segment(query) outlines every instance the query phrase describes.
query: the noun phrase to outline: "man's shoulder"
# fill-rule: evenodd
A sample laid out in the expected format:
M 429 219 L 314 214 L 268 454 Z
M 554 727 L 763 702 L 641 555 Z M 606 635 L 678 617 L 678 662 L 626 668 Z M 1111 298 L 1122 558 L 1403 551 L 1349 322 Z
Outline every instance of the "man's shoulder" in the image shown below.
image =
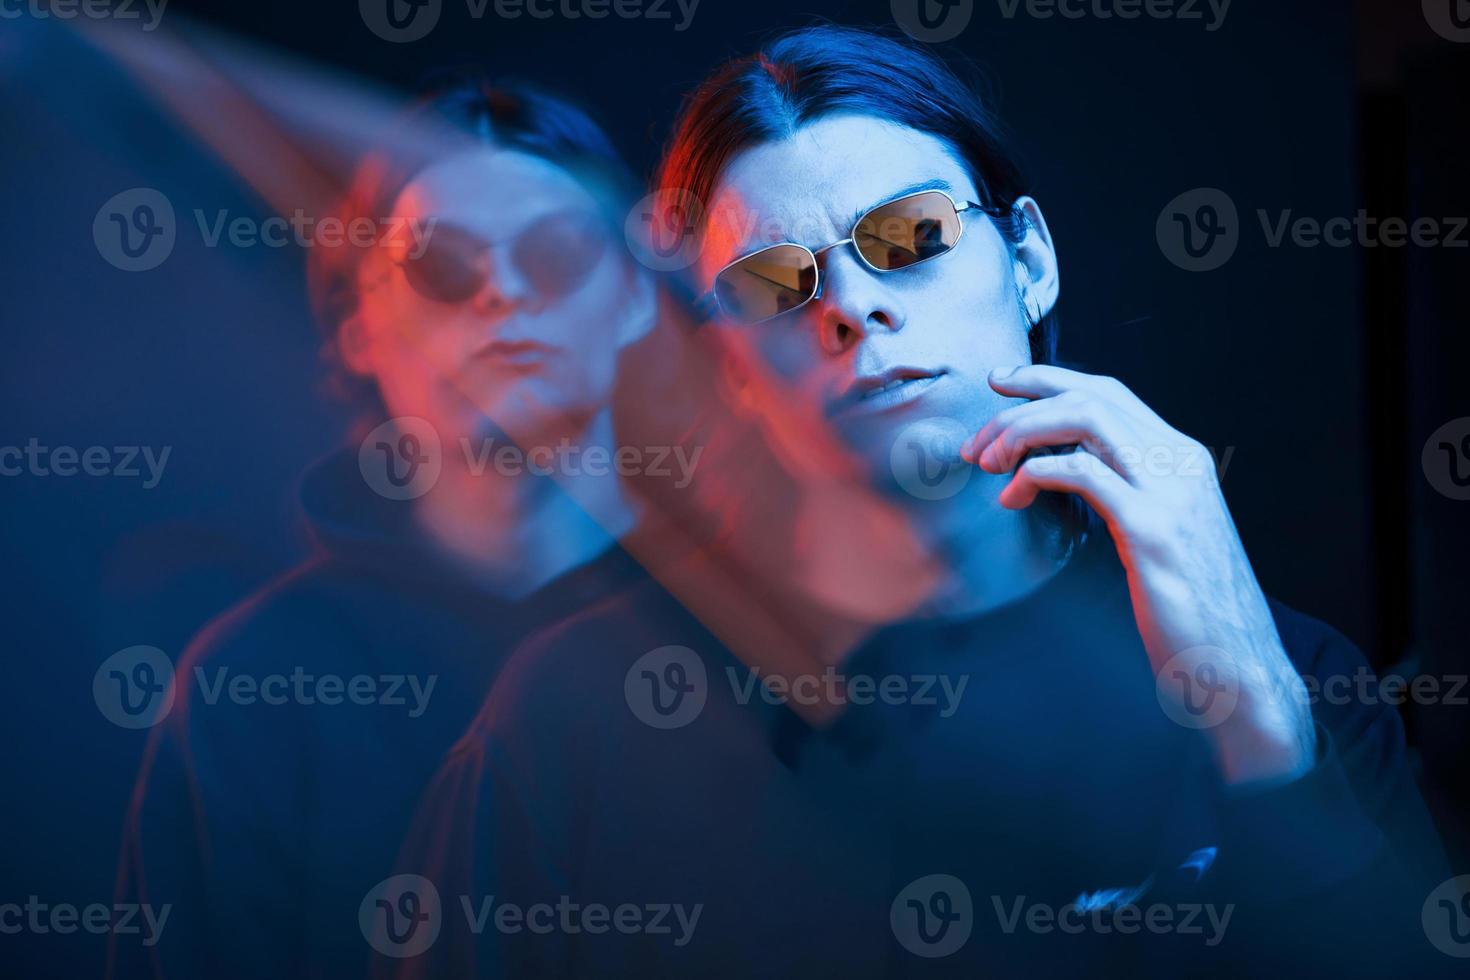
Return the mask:
M 1286 653 L 1306 686 L 1306 694 L 1314 719 L 1332 735 L 1338 753 L 1348 765 L 1362 793 L 1373 794 L 1372 782 L 1386 772 L 1397 771 L 1402 764 L 1406 739 L 1398 706 L 1402 703 L 1404 691 L 1391 679 L 1380 679 L 1361 650 L 1342 633 L 1322 621 L 1273 600 L 1268 600 Z
M 290 659 L 295 649 L 330 636 L 340 638 L 352 630 L 340 614 L 341 576 L 331 559 L 316 556 L 274 578 L 205 624 L 195 635 L 180 658 L 180 665 L 221 664 L 256 665 L 283 658 Z
M 496 682 L 477 726 L 480 730 L 519 728 L 553 716 L 564 722 L 578 718 L 593 726 L 624 704 L 624 682 L 633 666 L 650 652 L 667 647 L 687 646 L 703 653 L 716 645 L 712 635 L 655 579 L 650 576 L 607 594 L 530 634 L 508 658 Z
M 1367 659 L 1356 645 L 1337 629 L 1322 620 L 1301 612 L 1273 598 L 1268 598 L 1268 604 L 1284 648 L 1294 667 L 1302 676 L 1321 676 L 1343 671 L 1369 670 Z

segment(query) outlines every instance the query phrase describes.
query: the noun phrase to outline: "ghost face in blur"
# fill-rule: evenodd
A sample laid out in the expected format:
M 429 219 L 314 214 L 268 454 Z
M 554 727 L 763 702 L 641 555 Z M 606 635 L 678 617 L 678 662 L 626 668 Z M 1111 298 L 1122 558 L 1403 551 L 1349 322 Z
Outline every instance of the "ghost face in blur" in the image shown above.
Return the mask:
M 1030 364 L 1029 321 L 1050 312 L 1059 290 L 1056 263 L 1045 221 L 1033 199 L 1016 202 L 1030 223 L 1020 244 L 1007 243 L 984 210 L 968 209 L 958 215 L 963 229 L 953 250 L 905 268 L 882 272 L 865 265 L 852 244 L 819 251 L 852 235 L 857 219 L 875 207 L 920 189 L 941 189 L 957 204 L 983 201 L 966 166 L 946 143 L 924 132 L 867 115 L 844 114 L 819 118 L 780 140 L 757 145 L 733 157 L 712 193 L 699 267 L 703 285 L 711 289 L 725 265 L 767 245 L 788 241 L 807 246 L 818 254 L 821 296 L 761 323 L 727 326 L 733 340 L 812 414 L 826 418 L 847 445 L 866 461 L 877 480 L 891 480 L 890 453 L 899 434 L 921 439 L 942 463 L 964 466 L 956 433 L 972 434 L 1013 401 L 998 394 L 986 381 L 991 368 Z M 970 483 L 996 495 L 1003 484 L 976 470 Z
M 604 204 L 566 169 L 528 153 L 489 146 L 465 150 L 421 170 L 399 194 L 391 215 L 425 231 L 419 236 L 389 236 L 359 265 L 360 304 L 342 334 L 349 366 L 374 378 L 390 414 L 428 417 L 448 446 L 456 439 L 508 436 L 527 448 L 581 435 L 610 404 L 619 350 L 647 330 L 650 288 L 612 238 Z

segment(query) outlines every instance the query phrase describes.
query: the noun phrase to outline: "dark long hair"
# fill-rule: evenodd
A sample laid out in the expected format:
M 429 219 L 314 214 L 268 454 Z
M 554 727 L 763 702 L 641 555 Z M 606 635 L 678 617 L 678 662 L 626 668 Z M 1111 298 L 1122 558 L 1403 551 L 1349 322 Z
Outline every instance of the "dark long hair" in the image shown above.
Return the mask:
M 700 205 L 709 202 L 721 174 L 735 155 L 752 146 L 785 138 L 807 123 L 841 112 L 878 117 L 932 135 L 948 145 L 971 175 L 983 203 L 1001 215 L 991 219 L 1010 248 L 1018 245 L 1030 225 L 1014 204 L 1027 193 L 1027 185 L 1008 134 L 973 84 L 967 84 L 946 62 L 917 44 L 871 31 L 827 25 L 796 30 L 777 37 L 754 54 L 725 63 L 685 99 L 666 149 L 654 186 Z M 1092 518 L 1079 497 L 1045 493 L 1041 511 L 1059 531 L 1064 553 L 1081 541 Z M 1054 310 L 1035 320 L 1018 294 L 1033 363 L 1056 363 L 1059 326 Z

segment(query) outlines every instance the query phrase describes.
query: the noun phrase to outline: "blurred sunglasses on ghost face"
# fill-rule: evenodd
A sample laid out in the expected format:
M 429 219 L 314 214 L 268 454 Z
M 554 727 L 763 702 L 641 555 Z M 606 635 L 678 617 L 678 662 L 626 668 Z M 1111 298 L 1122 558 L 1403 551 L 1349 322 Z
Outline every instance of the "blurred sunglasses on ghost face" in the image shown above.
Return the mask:
M 394 259 L 412 288 L 427 299 L 451 305 L 467 302 L 495 281 L 497 267 L 509 268 L 535 297 L 552 302 L 577 292 L 603 258 L 609 243 L 604 223 L 594 216 L 573 212 L 560 212 L 537 219 L 514 237 L 493 241 L 455 224 L 439 221 L 432 227 L 421 250 Z

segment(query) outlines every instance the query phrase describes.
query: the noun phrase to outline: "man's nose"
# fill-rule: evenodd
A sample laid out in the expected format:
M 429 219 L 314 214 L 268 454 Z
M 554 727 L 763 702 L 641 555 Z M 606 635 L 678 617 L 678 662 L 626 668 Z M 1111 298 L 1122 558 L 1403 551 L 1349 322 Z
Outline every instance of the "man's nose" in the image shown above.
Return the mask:
M 822 296 L 818 301 L 820 341 L 824 351 L 835 356 L 844 353 L 874 331 L 896 331 L 903 327 L 906 317 L 902 305 L 879 273 L 866 266 L 854 253 L 849 243 L 824 253 L 821 266 Z
M 514 310 L 525 307 L 534 302 L 534 294 L 524 277 L 509 263 L 492 262 L 486 271 L 480 288 L 471 300 L 474 310 L 481 315 L 490 318 L 499 318 L 507 315 Z

